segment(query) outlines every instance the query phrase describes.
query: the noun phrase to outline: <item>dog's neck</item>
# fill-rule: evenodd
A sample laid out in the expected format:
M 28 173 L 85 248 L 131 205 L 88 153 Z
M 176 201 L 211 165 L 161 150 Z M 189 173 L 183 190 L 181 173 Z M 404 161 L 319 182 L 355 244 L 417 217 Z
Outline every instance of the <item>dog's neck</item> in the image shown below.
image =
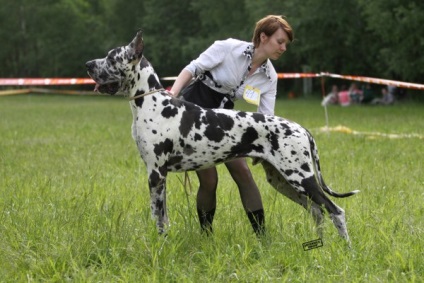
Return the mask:
M 127 78 L 127 80 L 125 88 L 127 91 L 129 98 L 135 97 L 145 93 L 151 92 L 151 91 L 163 89 L 163 87 L 153 67 L 147 59 L 143 56 L 138 64 L 137 64 L 135 73 Z

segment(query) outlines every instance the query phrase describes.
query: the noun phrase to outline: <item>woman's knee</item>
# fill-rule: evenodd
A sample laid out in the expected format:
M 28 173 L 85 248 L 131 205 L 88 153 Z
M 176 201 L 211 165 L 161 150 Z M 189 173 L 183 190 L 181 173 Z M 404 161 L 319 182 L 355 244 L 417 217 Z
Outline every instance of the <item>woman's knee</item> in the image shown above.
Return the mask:
M 208 168 L 208 169 L 197 171 L 197 175 L 199 180 L 199 188 L 203 190 L 214 191 L 216 191 L 217 186 L 218 182 L 218 175 L 216 169 L 217 168 Z
M 237 160 L 237 162 L 232 162 L 231 164 L 227 164 L 227 167 L 233 179 L 243 181 L 250 181 L 253 179 L 252 174 L 245 160 Z

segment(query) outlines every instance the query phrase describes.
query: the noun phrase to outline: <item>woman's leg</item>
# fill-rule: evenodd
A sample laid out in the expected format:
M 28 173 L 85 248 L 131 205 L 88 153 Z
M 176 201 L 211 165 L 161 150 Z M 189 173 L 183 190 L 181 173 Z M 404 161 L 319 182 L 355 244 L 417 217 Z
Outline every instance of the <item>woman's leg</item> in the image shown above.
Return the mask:
M 231 175 L 238 187 L 243 206 L 247 214 L 253 228 L 256 234 L 259 235 L 263 234 L 265 231 L 265 220 L 264 213 L 261 196 L 258 188 L 253 178 L 249 168 L 245 159 L 244 158 L 238 159 L 227 162 L 225 164 Z
M 207 169 L 196 171 L 199 181 L 199 189 L 197 195 L 197 210 L 201 227 L 205 232 L 212 233 L 212 224 L 215 212 L 216 206 L 216 192 L 218 180 L 217 169 L 214 167 Z

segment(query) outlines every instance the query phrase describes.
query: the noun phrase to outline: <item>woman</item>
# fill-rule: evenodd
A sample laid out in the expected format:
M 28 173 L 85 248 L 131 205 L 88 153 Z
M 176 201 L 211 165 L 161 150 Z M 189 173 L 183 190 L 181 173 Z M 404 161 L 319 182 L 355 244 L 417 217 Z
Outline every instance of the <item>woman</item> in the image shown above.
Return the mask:
M 233 101 L 242 98 L 249 102 L 257 105 L 260 113 L 273 115 L 275 103 L 277 84 L 277 74 L 269 59 L 276 60 L 284 53 L 288 45 L 293 39 L 292 27 L 281 16 L 269 15 L 258 21 L 254 30 L 252 42 L 246 42 L 230 38 L 226 40 L 214 42 L 210 47 L 183 69 L 177 78 L 170 91 L 173 96 L 181 95 L 183 99 L 197 104 L 206 108 L 219 108 L 234 109 Z M 226 166 L 238 187 L 242 202 L 249 219 L 256 234 L 261 236 L 265 231 L 265 225 L 264 212 L 260 193 L 253 179 L 246 161 L 242 158 L 226 162 Z M 217 169 L 213 167 L 196 172 L 199 179 L 199 188 L 197 196 L 197 209 L 201 227 L 207 232 L 212 232 L 212 224 L 216 207 L 216 192 L 218 180 Z M 193 78 L 196 79 L 186 88 Z

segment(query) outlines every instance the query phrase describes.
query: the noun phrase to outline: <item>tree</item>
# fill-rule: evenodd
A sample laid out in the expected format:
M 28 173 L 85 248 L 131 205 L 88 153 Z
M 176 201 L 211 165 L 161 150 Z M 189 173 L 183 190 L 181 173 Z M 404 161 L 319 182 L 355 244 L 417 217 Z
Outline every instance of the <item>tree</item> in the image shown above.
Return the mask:
M 398 1 L 400 0 L 376 0 L 372 1 L 358 0 L 364 12 L 364 18 L 367 24 L 368 29 L 373 33 L 375 40 L 373 43 L 375 52 L 373 55 L 375 59 L 375 66 L 379 73 L 388 78 L 392 78 L 417 82 L 424 82 L 424 71 L 422 67 L 424 64 L 424 58 L 421 53 L 424 47 L 424 31 L 422 27 L 424 26 L 424 2 L 420 0 Z
M 424 2 L 420 0 L 403 1 L 399 0 L 346 0 L 342 1 L 326 0 L 305 0 L 301 2 L 293 0 L 223 0 L 218 3 L 200 0 L 129 0 L 125 1 L 115 0 L 0 0 L 0 37 L 2 41 L 0 52 L 0 77 L 85 76 L 84 64 L 87 60 L 106 55 L 107 51 L 119 45 L 127 44 L 139 28 L 143 28 L 146 45 L 145 55 L 152 62 L 160 76 L 177 75 L 180 70 L 216 40 L 231 37 L 250 41 L 256 21 L 268 14 L 285 15 L 294 30 L 295 40 L 288 48 L 285 55 L 273 63 L 278 72 L 300 72 L 305 64 L 314 72 L 327 71 L 337 73 L 381 77 L 420 82 L 424 76 L 424 58 L 421 54 L 424 44 Z M 284 81 L 285 86 L 293 82 Z
M 371 36 L 366 30 L 365 23 L 361 17 L 361 12 L 355 0 L 336 1 L 328 0 L 317 1 L 311 0 L 305 0 L 293 13 L 295 14 L 294 19 L 294 25 L 297 35 L 297 47 L 296 51 L 301 58 L 301 64 L 310 65 L 314 72 L 326 71 L 330 72 L 339 73 L 371 75 L 369 72 L 372 68 L 369 45 L 364 43 L 369 41 Z
M 4 67 L 0 69 L 1 75 L 5 77 L 36 77 L 85 76 L 85 70 L 84 65 L 85 61 L 101 54 L 99 50 L 105 52 L 102 48 L 106 30 L 103 26 L 101 16 L 95 15 L 104 15 L 105 5 L 105 0 L 62 0 L 58 1 L 52 0 L 36 0 L 32 1 L 18 0 L 16 1 L 1 1 L 4 8 L 0 11 L 0 16 L 2 27 L 1 38 L 7 38 L 0 54 L 0 61 Z M 88 35 L 87 31 L 91 31 Z

